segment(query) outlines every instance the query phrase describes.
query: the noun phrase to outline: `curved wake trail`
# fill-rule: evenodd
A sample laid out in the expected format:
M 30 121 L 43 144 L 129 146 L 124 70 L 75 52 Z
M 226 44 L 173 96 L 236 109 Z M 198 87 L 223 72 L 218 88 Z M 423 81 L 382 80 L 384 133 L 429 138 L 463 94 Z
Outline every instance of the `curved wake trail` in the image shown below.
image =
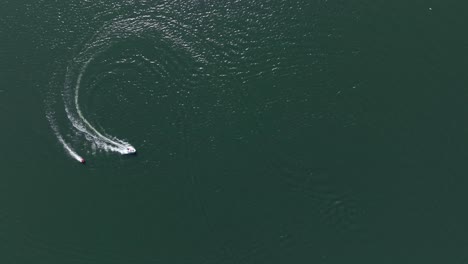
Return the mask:
M 80 126 L 74 122 L 69 114 L 69 117 L 75 127 L 79 127 L 78 129 L 83 132 L 90 136 L 97 145 L 103 147 L 107 150 L 111 150 L 123 154 L 128 154 L 129 147 L 130 148 L 134 149 L 130 144 L 122 140 L 118 139 L 113 140 L 99 132 L 84 116 L 80 108 L 79 103 L 79 91 L 81 86 L 81 82 L 83 75 L 88 67 L 93 58 L 91 58 L 84 64 L 82 69 L 78 76 L 75 88 L 74 99 L 74 105 L 77 113 L 80 119 L 92 132 L 88 131 L 84 126 Z M 96 140 L 101 141 L 96 143 Z
M 49 122 L 54 133 L 58 140 L 62 145 L 69 155 L 76 160 L 81 163 L 85 163 L 85 160 L 70 147 L 65 141 L 59 132 L 55 123 L 53 119 L 50 115 L 51 114 L 47 114 L 47 118 Z
M 72 149 L 71 148 L 63 139 L 61 136 L 56 134 L 57 137 L 59 141 L 63 146 L 66 151 L 67 151 L 69 155 L 79 162 L 81 163 L 85 163 L 85 160 Z
M 117 152 L 121 154 L 131 154 L 136 152 L 135 148 L 130 144 L 122 140 L 115 138 L 111 138 L 102 134 L 84 117 L 79 104 L 79 94 L 82 78 L 93 58 L 92 57 L 78 67 L 79 72 L 74 86 L 71 81 L 74 71 L 69 69 L 66 78 L 70 81 L 66 81 L 64 94 L 63 94 L 65 106 L 65 110 L 68 118 L 74 127 L 80 132 L 84 134 L 86 139 L 102 150 Z

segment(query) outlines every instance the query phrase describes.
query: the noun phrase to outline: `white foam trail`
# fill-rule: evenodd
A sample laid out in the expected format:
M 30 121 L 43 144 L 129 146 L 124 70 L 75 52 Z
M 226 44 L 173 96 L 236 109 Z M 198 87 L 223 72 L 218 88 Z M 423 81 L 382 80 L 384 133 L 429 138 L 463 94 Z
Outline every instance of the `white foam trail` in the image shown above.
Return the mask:
M 47 114 L 47 118 L 55 135 L 64 148 L 70 156 L 79 162 L 82 163 L 84 162 L 84 159 L 73 150 L 65 141 L 59 132 L 53 118 L 49 115 L 51 114 Z
M 66 151 L 67 151 L 69 155 L 79 162 L 82 163 L 84 162 L 84 159 L 79 155 L 65 142 L 61 136 L 62 135 L 56 135 L 59 141 L 63 146 Z
M 129 154 L 129 148 L 135 149 L 132 145 L 122 140 L 116 138 L 112 139 L 104 135 L 97 130 L 84 116 L 79 105 L 79 93 L 81 85 L 81 80 L 89 65 L 93 58 L 92 58 L 85 62 L 80 71 L 77 78 L 75 87 L 74 92 L 73 102 L 71 102 L 65 98 L 65 109 L 68 117 L 74 127 L 79 131 L 86 135 L 86 139 L 97 146 L 97 147 L 106 151 L 112 151 L 117 152 L 121 154 Z M 70 103 L 74 104 L 74 108 L 76 111 L 77 117 L 76 119 L 74 115 L 70 109 L 69 105 Z M 69 83 L 64 84 L 69 86 Z

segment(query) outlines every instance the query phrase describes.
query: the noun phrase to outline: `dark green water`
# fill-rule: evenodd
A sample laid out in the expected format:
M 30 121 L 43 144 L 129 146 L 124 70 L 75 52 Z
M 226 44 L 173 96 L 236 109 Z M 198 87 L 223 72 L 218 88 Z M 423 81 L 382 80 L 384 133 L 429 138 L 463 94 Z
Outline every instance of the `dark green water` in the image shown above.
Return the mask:
M 61 263 L 369 263 L 468 263 L 467 167 L 467 70 L 466 4 L 445 5 L 435 1 L 292 1 L 288 0 L 256 1 L 2 1 L 0 11 L 0 140 L 3 150 L 0 154 L 0 263 Z M 137 156 L 125 156 L 100 148 L 96 140 L 79 132 L 68 119 L 65 108 L 73 103 L 73 95 L 78 85 L 80 90 L 79 106 L 87 120 L 100 132 L 128 141 L 139 151 Z M 53 116 L 53 125 L 71 148 L 88 160 L 85 167 L 68 156 L 46 116 Z

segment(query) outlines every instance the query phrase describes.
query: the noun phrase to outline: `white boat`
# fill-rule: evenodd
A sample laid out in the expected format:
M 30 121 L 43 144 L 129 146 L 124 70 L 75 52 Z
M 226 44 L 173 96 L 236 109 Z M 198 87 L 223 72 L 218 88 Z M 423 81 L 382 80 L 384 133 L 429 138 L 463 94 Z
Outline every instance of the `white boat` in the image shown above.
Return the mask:
M 126 150 L 124 150 L 122 154 L 125 155 L 131 154 L 135 154 L 136 153 L 136 149 L 130 146 L 131 147 L 127 147 Z

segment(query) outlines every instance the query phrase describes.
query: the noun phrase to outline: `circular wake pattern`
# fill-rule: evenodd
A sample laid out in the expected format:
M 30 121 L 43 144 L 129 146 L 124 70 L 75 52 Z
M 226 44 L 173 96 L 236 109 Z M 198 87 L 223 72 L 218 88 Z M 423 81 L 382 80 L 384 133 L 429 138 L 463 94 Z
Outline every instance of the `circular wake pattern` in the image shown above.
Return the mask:
M 251 120 L 260 119 L 273 106 L 281 103 L 285 93 L 292 93 L 291 87 L 284 91 L 259 88 L 291 74 L 302 73 L 307 76 L 317 67 L 321 67 L 321 55 L 317 55 L 318 44 L 310 36 L 310 27 L 306 24 L 300 24 L 301 34 L 292 33 L 284 29 L 274 14 L 281 16 L 284 9 L 272 10 L 266 6 L 256 4 L 219 6 L 215 3 L 173 5 L 166 3 L 155 5 L 142 3 L 136 5 L 130 3 L 122 4 L 86 3 L 83 10 L 94 10 L 94 15 L 86 20 L 87 13 L 73 21 L 73 25 L 80 25 L 76 32 L 81 45 L 66 48 L 75 50 L 69 61 L 59 62 L 65 72 L 54 77 L 63 89 L 61 96 L 64 102 L 65 116 L 74 131 L 62 135 L 54 128 L 57 137 L 67 151 L 77 155 L 72 146 L 99 151 L 129 154 L 136 151 L 132 144 L 119 136 L 128 134 L 139 121 L 132 118 L 132 114 L 146 114 L 145 110 L 154 111 L 154 107 L 163 110 L 156 123 L 166 122 L 184 129 L 202 130 L 219 127 L 216 122 L 228 120 L 227 125 L 234 124 L 235 120 L 245 121 L 244 115 L 251 113 Z M 138 134 L 155 136 L 155 124 L 139 124 Z M 211 135 L 208 140 L 201 140 L 200 145 L 210 145 L 214 150 L 220 140 L 215 136 Z M 117 122 L 130 128 L 123 132 L 106 130 L 115 129 Z M 309 104 L 308 98 L 314 95 L 304 91 L 306 98 L 300 97 L 302 104 Z M 297 47 L 306 47 L 307 54 L 296 52 Z M 78 42 L 71 32 L 69 37 L 74 44 Z M 246 23 L 239 24 L 239 15 L 246 19 Z M 88 143 L 85 147 L 79 138 L 85 138 Z M 309 57 L 313 57 L 317 63 L 309 64 Z M 56 115 L 55 111 L 51 111 L 49 115 Z M 186 132 L 174 131 L 180 135 Z M 58 127 L 52 121 L 52 127 Z M 105 112 L 111 108 L 113 112 Z M 84 40 L 80 36 L 87 36 Z
M 97 117 L 88 111 L 87 104 L 82 105 L 83 102 L 93 101 L 102 86 L 105 86 L 108 94 L 105 99 L 117 97 L 118 103 L 125 106 L 132 103 L 121 93 L 126 93 L 125 88 L 131 89 L 130 93 L 141 93 L 148 105 L 150 97 L 156 97 L 155 90 L 159 84 L 167 89 L 172 87 L 177 88 L 177 93 L 190 93 L 189 88 L 194 82 L 190 77 L 200 76 L 199 72 L 207 62 L 202 54 L 195 52 L 196 43 L 187 43 L 182 36 L 189 36 L 192 40 L 196 39 L 187 26 L 174 22 L 163 16 L 155 16 L 143 15 L 124 19 L 118 18 L 105 24 L 84 44 L 80 50 L 68 64 L 65 75 L 64 87 L 62 94 L 66 116 L 74 129 L 73 138 L 80 134 L 90 143 L 93 151 L 98 150 L 123 154 L 131 154 L 137 151 L 128 141 L 109 134 L 94 121 L 88 117 Z M 70 155 L 77 160 L 84 163 L 84 159 L 79 156 L 59 131 L 52 110 L 47 115 L 52 128 L 59 141 Z M 154 82 L 140 84 L 142 79 L 149 79 L 148 74 Z M 169 75 L 177 72 L 179 79 Z M 144 86 L 143 91 L 139 91 L 138 86 Z M 127 120 L 126 123 L 131 124 L 131 120 Z

